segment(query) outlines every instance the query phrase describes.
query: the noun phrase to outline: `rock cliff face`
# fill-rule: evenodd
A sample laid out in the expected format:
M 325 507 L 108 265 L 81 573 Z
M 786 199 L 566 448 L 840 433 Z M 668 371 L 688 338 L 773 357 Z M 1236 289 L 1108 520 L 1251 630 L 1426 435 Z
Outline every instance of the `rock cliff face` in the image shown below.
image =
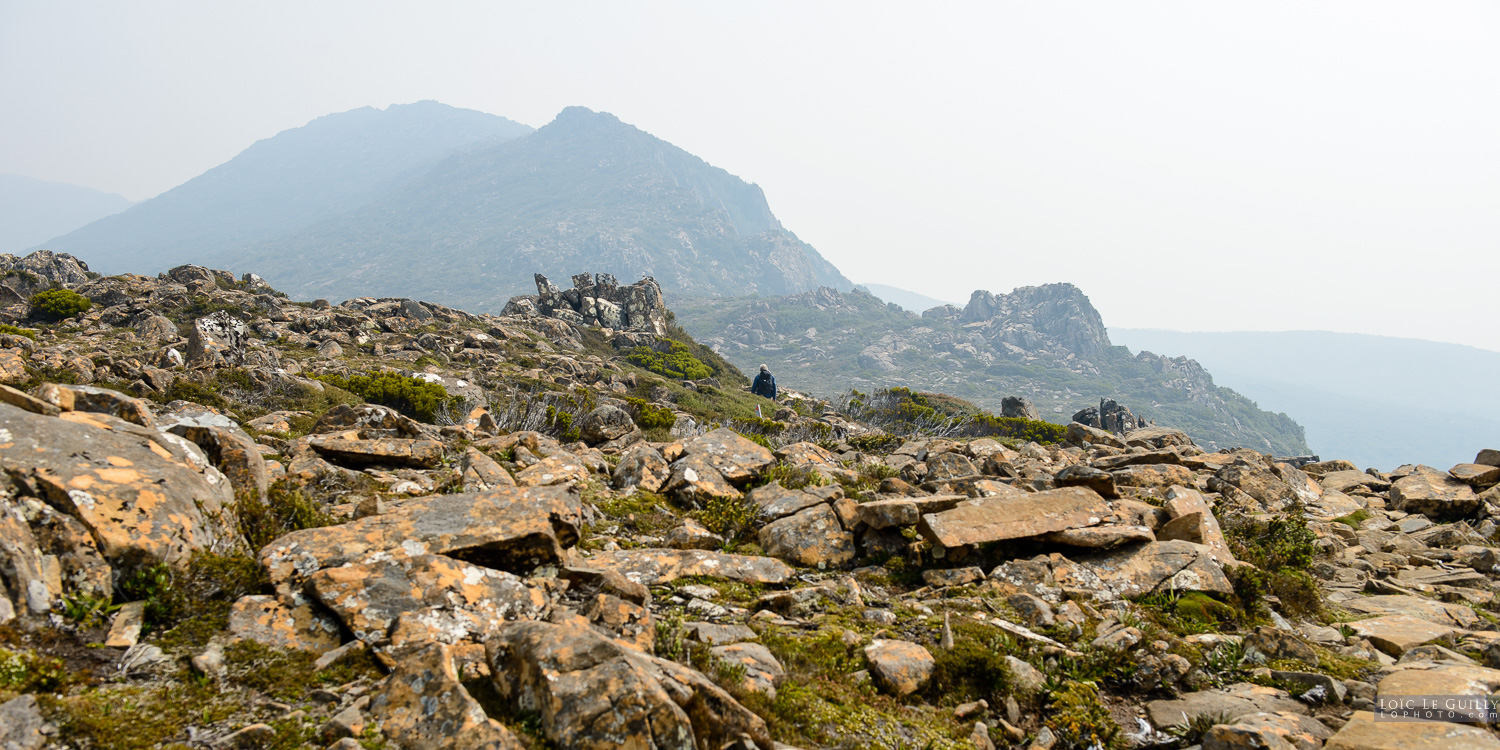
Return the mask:
M 960 396 L 999 414 L 1004 395 L 1020 395 L 1031 399 L 1044 417 L 1059 422 L 1106 397 L 1120 402 L 1138 417 L 1192 432 L 1203 444 L 1214 447 L 1251 446 L 1283 456 L 1307 453 L 1301 428 L 1287 416 L 1265 412 L 1237 393 L 1215 385 L 1210 374 L 1192 360 L 1142 352 L 1135 355 L 1112 345 L 1102 318 L 1080 289 L 1068 283 L 1019 288 L 1005 295 L 975 290 L 965 308 L 945 305 L 914 316 L 859 290 L 843 293 L 826 288 L 769 300 L 693 301 L 675 306 L 685 328 L 741 367 L 772 363 L 779 381 L 829 396 L 840 390 L 899 386 Z

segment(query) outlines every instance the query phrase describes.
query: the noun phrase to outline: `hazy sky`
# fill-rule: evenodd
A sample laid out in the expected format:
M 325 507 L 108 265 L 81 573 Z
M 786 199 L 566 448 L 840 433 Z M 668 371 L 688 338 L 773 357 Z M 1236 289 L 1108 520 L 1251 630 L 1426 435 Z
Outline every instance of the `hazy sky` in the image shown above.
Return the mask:
M 541 126 L 569 104 L 607 111 L 763 187 L 778 217 L 856 281 L 885 283 L 960 302 L 976 287 L 1002 292 L 1023 285 L 1069 280 L 1085 289 L 1111 326 L 1209 330 L 1323 329 L 1443 340 L 1500 349 L 1500 6 L 1492 2 L 1204 3 L 1037 2 L 931 3 L 720 3 L 36 2 L 0 2 L 0 170 L 147 198 L 230 158 L 254 141 L 331 112 L 432 98 Z

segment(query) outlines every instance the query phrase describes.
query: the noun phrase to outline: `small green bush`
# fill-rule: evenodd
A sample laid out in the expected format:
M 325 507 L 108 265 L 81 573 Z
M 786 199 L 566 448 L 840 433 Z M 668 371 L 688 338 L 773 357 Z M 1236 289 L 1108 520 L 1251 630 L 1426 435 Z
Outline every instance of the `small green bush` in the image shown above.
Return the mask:
M 628 362 L 653 373 L 683 380 L 698 380 L 714 376 L 713 369 L 694 356 L 686 345 L 679 342 L 672 342 L 667 353 L 659 353 L 645 346 L 636 346 L 626 358 Z
M 634 397 L 628 397 L 624 400 L 630 404 L 637 414 L 635 420 L 638 426 L 644 430 L 659 429 L 669 429 L 675 425 L 676 419 L 675 413 L 669 408 L 654 406 L 642 398 Z
M 87 311 L 92 307 L 92 302 L 87 298 L 71 290 L 61 288 L 45 290 L 34 294 L 30 299 L 30 304 L 35 315 L 45 320 L 58 321 L 66 319 Z
M 380 371 L 346 378 L 336 375 L 325 375 L 318 378 L 324 382 L 354 393 L 368 402 L 388 406 L 412 418 L 431 423 L 443 409 L 458 402 L 457 397 L 450 397 L 443 386 L 418 378 L 387 371 Z

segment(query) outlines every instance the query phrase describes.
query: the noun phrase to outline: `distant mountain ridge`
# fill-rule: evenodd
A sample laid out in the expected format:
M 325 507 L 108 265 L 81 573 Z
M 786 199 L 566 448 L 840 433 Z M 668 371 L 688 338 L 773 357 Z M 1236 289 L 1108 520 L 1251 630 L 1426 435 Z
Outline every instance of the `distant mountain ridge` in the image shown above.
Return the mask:
M 530 290 L 534 272 L 565 278 L 581 267 L 627 280 L 653 275 L 668 295 L 789 294 L 824 285 L 850 289 L 849 279 L 779 223 L 760 188 L 609 115 L 571 106 L 539 131 L 491 115 L 425 102 L 382 110 L 366 109 L 332 115 L 257 143 L 229 162 L 127 212 L 44 244 L 46 248 L 74 253 L 104 270 L 160 270 L 186 262 L 260 273 L 293 296 L 338 299 L 369 294 L 416 297 L 466 308 L 498 312 L 510 296 Z
M 368 107 L 328 115 L 253 144 L 231 160 L 175 188 L 115 215 L 43 243 L 39 247 L 84 257 L 101 273 L 159 271 L 185 263 L 229 268 L 247 265 L 246 249 L 300 229 L 309 223 L 359 207 L 455 152 L 482 143 L 503 141 L 533 132 L 530 127 L 493 115 L 425 101 L 379 109 Z
M 482 310 L 500 310 L 511 295 L 529 292 L 534 272 L 565 279 L 579 268 L 614 274 L 623 281 L 653 275 L 668 295 L 787 294 L 824 285 L 852 287 L 839 271 L 778 222 L 760 189 L 606 113 L 571 106 L 533 135 L 449 159 L 369 205 L 330 220 L 290 238 L 267 243 L 251 251 L 263 267 L 279 268 L 272 282 L 294 294 L 334 297 L 362 293 L 400 293 Z
M 126 210 L 133 203 L 122 196 L 82 186 L 41 180 L 14 174 L 0 174 L 0 253 L 15 253 L 63 233 L 71 231 L 98 219 Z
M 1500 446 L 1500 424 L 1490 416 L 1500 411 L 1500 352 L 1432 341 L 1318 331 L 1258 332 L 1182 332 L 1147 329 L 1110 329 L 1114 339 L 1132 347 L 1192 355 L 1215 373 L 1219 381 L 1253 398 L 1266 407 L 1286 411 L 1306 427 L 1308 442 L 1313 452 L 1346 458 L 1361 465 L 1388 471 L 1403 463 L 1417 461 L 1444 468 L 1471 460 L 1479 448 Z
M 892 306 L 860 289 L 845 294 L 826 288 L 773 299 L 692 300 L 673 304 L 679 320 L 697 340 L 713 347 L 742 369 L 767 362 L 783 386 L 829 396 L 852 388 L 862 390 L 898 386 L 959 396 L 998 413 L 1005 395 L 1030 397 L 1046 419 L 1064 424 L 1077 411 L 1110 397 L 1159 425 L 1183 429 L 1208 449 L 1246 447 L 1279 455 L 1302 455 L 1308 451 L 1302 427 L 1286 414 L 1267 412 L 1239 393 L 1219 385 L 1196 360 L 1131 351 L 1112 342 L 1100 314 L 1078 287 L 1064 283 L 1019 288 L 1006 295 L 977 290 L 963 309 L 949 304 L 917 315 Z

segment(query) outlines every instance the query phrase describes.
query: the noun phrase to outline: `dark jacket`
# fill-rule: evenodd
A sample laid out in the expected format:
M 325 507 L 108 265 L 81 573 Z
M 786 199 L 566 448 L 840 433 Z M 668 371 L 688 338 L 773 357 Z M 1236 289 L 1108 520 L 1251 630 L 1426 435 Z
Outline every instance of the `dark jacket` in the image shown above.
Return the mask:
M 756 376 L 751 389 L 752 394 L 759 395 L 772 400 L 776 399 L 777 393 L 777 388 L 774 376 L 767 372 L 761 372 Z

